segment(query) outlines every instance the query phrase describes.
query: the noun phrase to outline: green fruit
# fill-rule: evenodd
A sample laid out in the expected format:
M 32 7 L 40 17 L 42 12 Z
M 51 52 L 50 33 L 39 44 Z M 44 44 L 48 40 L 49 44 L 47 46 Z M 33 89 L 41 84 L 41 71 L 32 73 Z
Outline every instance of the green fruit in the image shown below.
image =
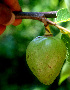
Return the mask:
M 26 53 L 26 60 L 29 67 L 33 73 L 39 80 L 41 82 L 46 85 L 52 84 L 54 80 L 55 80 L 58 75 L 60 71 L 66 56 L 66 49 L 65 45 L 61 39 L 54 37 L 49 37 L 39 36 L 37 37 L 33 40 L 31 41 L 27 48 Z

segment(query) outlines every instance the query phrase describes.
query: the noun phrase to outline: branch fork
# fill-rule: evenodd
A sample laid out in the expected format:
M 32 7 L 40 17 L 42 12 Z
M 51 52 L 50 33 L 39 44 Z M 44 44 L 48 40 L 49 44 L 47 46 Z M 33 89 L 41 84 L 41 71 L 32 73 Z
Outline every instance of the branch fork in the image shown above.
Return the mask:
M 15 15 L 15 18 L 18 19 L 31 19 L 40 21 L 44 23 L 45 28 L 49 34 L 51 32 L 46 28 L 49 24 L 52 25 L 53 25 L 59 29 L 66 32 L 70 33 L 70 30 L 67 29 L 53 22 L 46 18 L 57 18 L 57 11 L 45 12 L 20 12 L 16 11 L 12 13 L 16 14 Z

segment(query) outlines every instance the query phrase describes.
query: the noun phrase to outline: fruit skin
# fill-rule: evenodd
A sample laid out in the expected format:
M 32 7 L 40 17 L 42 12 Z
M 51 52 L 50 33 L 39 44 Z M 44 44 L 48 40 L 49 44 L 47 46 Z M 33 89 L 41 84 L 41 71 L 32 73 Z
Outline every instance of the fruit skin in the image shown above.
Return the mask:
M 31 41 L 27 48 L 26 53 L 26 60 L 29 67 L 33 73 L 38 79 L 40 82 L 46 85 L 49 85 L 53 83 L 57 76 L 58 76 L 64 61 L 66 56 L 66 47 L 62 40 L 58 38 L 54 37 L 49 37 L 39 36 L 37 37 Z

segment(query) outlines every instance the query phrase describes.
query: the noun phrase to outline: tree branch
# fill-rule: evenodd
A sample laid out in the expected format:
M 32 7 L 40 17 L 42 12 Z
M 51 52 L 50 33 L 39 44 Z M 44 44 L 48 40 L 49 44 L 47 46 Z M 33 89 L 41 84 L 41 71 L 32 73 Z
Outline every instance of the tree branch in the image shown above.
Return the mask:
M 16 14 L 15 15 L 17 20 L 18 19 L 35 19 L 33 20 L 37 19 L 36 20 L 40 18 L 41 17 L 52 18 L 56 18 L 57 16 L 56 17 L 57 11 L 45 12 L 20 12 L 16 11 L 12 13 Z
M 15 14 L 15 18 L 18 19 L 32 19 L 37 20 L 43 22 L 45 27 L 49 24 L 52 25 L 56 26 L 56 27 L 69 33 L 70 33 L 70 30 L 67 29 L 61 26 L 60 26 L 53 22 L 47 19 L 48 18 L 56 18 L 57 16 L 57 11 L 43 12 L 22 12 L 14 11 L 16 12 L 12 12 Z M 50 33 L 48 30 L 46 31 L 49 33 Z

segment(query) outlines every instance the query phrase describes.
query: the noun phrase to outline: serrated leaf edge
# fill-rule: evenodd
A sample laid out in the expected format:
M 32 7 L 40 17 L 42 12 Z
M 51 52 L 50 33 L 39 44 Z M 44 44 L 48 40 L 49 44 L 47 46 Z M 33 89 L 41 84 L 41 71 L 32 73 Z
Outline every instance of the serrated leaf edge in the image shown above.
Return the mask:
M 70 21 L 70 18 L 69 18 L 66 20 L 57 21 L 56 19 L 58 18 L 55 18 L 56 22 L 55 20 L 55 23 L 58 23 Z M 61 9 L 60 8 L 57 12 L 58 15 L 58 12 L 63 9 L 67 9 L 68 8 L 63 8 Z

